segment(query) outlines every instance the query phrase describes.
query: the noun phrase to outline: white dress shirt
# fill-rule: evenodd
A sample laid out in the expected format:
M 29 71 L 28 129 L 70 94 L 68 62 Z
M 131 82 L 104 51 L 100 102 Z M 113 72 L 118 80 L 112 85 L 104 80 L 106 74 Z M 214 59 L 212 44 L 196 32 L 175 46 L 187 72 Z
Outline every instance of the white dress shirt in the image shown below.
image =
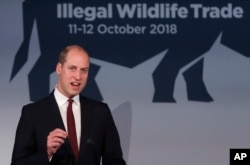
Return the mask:
M 56 86 L 54 91 L 54 95 L 58 106 L 60 111 L 61 116 L 66 130 L 68 133 L 67 122 L 67 115 L 68 99 L 70 99 L 66 97 L 61 93 L 59 91 Z M 74 100 L 72 106 L 73 113 L 74 115 L 76 130 L 77 138 L 78 148 L 80 147 L 80 143 L 81 129 L 81 110 L 79 98 L 79 95 L 76 96 L 72 98 Z

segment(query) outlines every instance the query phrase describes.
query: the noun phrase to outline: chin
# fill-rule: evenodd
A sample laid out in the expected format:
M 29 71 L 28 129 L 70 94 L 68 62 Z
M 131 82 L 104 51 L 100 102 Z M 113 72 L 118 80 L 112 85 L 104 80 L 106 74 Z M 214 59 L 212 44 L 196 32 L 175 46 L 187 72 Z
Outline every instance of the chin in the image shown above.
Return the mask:
M 75 91 L 69 94 L 73 97 L 79 94 L 81 92 L 79 91 Z

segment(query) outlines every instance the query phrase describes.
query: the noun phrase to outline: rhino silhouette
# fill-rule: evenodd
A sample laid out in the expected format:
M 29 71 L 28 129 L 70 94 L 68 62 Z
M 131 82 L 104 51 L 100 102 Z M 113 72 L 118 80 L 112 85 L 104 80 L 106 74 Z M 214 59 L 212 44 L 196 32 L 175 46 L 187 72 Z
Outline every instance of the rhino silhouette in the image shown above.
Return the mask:
M 217 1 L 201 2 L 205 6 L 213 6 L 222 7 L 232 2 L 233 6 L 239 5 L 244 8 L 244 16 L 239 19 L 235 18 L 230 19 L 194 18 L 183 19 L 179 18 L 173 19 L 131 19 L 127 18 L 121 19 L 115 16 L 111 19 L 97 19 L 91 22 L 81 19 L 61 19 L 57 18 L 57 5 L 64 3 L 72 3 L 76 6 L 107 6 L 107 3 L 117 3 L 117 1 L 109 1 L 105 2 L 57 0 L 50 1 L 38 0 L 27 0 L 23 2 L 23 20 L 24 38 L 22 43 L 16 54 L 10 80 L 12 80 L 27 61 L 30 38 L 34 22 L 36 22 L 40 46 L 41 54 L 38 60 L 28 75 L 30 94 L 30 100 L 35 101 L 49 93 L 49 76 L 54 70 L 57 60 L 57 56 L 62 48 L 67 45 L 78 44 L 85 47 L 92 57 L 131 68 L 145 61 L 161 51 L 168 49 L 168 52 L 154 72 L 152 76 L 154 81 L 155 91 L 153 98 L 153 102 L 175 102 L 173 95 L 175 80 L 181 68 L 193 61 L 197 60 L 193 65 L 183 72 L 187 88 L 188 100 L 208 102 L 213 101 L 213 99 L 207 90 L 203 78 L 203 69 L 204 59 L 201 55 L 209 50 L 220 34 L 222 34 L 221 43 L 245 56 L 249 57 L 250 53 L 249 45 L 250 31 L 250 25 L 249 21 L 250 15 L 250 4 L 246 1 Z M 153 24 L 176 25 L 177 34 L 149 34 L 148 30 L 143 34 L 123 35 L 99 34 L 97 33 L 89 35 L 83 34 L 69 34 L 69 25 L 73 23 L 78 25 L 87 24 L 91 24 L 95 27 L 101 24 L 109 26 L 115 25 L 147 26 L 147 30 Z M 102 96 L 95 81 L 95 77 L 101 66 L 91 64 L 91 66 L 88 85 L 82 94 L 98 100 L 103 100 Z M 197 3 L 197 1 L 189 1 L 181 0 L 177 2 L 179 5 L 188 7 L 191 3 Z M 155 3 L 167 3 L 164 1 L 153 1 L 145 0 L 143 3 L 147 3 L 149 6 Z M 141 3 L 137 0 L 126 4 Z

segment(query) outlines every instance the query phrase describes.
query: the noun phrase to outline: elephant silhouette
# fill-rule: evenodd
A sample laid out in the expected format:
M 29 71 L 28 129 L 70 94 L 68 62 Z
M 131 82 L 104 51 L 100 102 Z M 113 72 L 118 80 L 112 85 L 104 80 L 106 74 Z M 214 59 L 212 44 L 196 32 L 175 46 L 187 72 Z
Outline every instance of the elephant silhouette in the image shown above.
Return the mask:
M 74 18 L 58 18 L 57 11 L 58 4 L 71 3 L 75 6 L 107 6 L 107 3 L 113 3 L 115 8 L 116 1 L 108 1 L 102 2 L 74 0 L 76 1 L 64 0 L 55 0 L 51 1 L 37 0 L 25 0 L 23 3 L 23 22 L 24 38 L 16 54 L 10 79 L 11 81 L 27 61 L 29 45 L 32 29 L 36 21 L 41 54 L 38 60 L 28 75 L 30 94 L 30 100 L 35 101 L 49 93 L 49 75 L 54 71 L 57 60 L 57 56 L 63 47 L 70 44 L 78 44 L 85 47 L 92 57 L 131 68 L 147 60 L 163 50 L 168 49 L 168 52 L 154 72 L 152 76 L 154 81 L 155 91 L 153 98 L 153 102 L 175 102 L 173 92 L 176 78 L 181 68 L 193 61 L 198 60 L 190 67 L 183 74 L 187 89 L 188 100 L 207 102 L 213 101 L 213 99 L 207 90 L 203 78 L 203 69 L 204 59 L 201 55 L 209 50 L 220 34 L 222 34 L 221 43 L 245 56 L 249 57 L 250 53 L 249 45 L 250 31 L 250 25 L 249 21 L 250 15 L 250 4 L 246 1 L 202 1 L 203 6 L 215 6 L 222 7 L 230 3 L 234 6 L 240 6 L 244 8 L 244 14 L 242 18 L 233 18 L 229 19 L 225 18 L 216 19 L 208 18 L 191 18 L 191 12 L 188 19 L 177 18 L 173 19 L 138 19 L 125 17 L 122 19 L 117 16 L 117 12 L 114 8 L 113 19 L 97 19 L 93 21 L 88 21 L 84 19 Z M 101 24 L 108 26 L 113 26 L 115 25 L 124 26 L 128 25 L 132 27 L 137 26 L 146 26 L 147 28 L 143 34 L 101 34 L 95 31 L 95 34 L 87 34 L 79 33 L 70 35 L 69 26 L 75 26 L 90 25 L 96 28 Z M 102 96 L 95 81 L 95 77 L 101 67 L 92 63 L 87 87 L 83 92 L 83 94 L 98 100 L 103 100 Z M 153 34 L 149 34 L 153 27 L 159 25 L 173 25 L 177 33 Z M 190 3 L 197 3 L 197 1 L 190 1 L 180 0 L 177 5 L 189 7 Z M 156 3 L 167 3 L 164 1 L 154 1 L 146 0 L 142 3 L 153 6 Z M 141 3 L 141 0 L 125 3 L 130 5 L 138 3 Z M 122 6 L 125 4 L 119 2 Z

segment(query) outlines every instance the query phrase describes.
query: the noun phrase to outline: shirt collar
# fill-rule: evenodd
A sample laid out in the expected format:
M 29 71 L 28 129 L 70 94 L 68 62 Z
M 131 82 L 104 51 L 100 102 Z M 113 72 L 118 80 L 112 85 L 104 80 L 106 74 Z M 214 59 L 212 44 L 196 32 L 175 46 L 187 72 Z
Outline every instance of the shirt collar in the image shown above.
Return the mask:
M 58 106 L 61 106 L 67 102 L 69 98 L 68 98 L 61 93 L 57 88 L 58 87 L 55 87 L 54 94 L 56 100 L 58 104 Z M 79 96 L 80 95 L 77 95 L 72 98 L 77 105 L 80 105 Z

